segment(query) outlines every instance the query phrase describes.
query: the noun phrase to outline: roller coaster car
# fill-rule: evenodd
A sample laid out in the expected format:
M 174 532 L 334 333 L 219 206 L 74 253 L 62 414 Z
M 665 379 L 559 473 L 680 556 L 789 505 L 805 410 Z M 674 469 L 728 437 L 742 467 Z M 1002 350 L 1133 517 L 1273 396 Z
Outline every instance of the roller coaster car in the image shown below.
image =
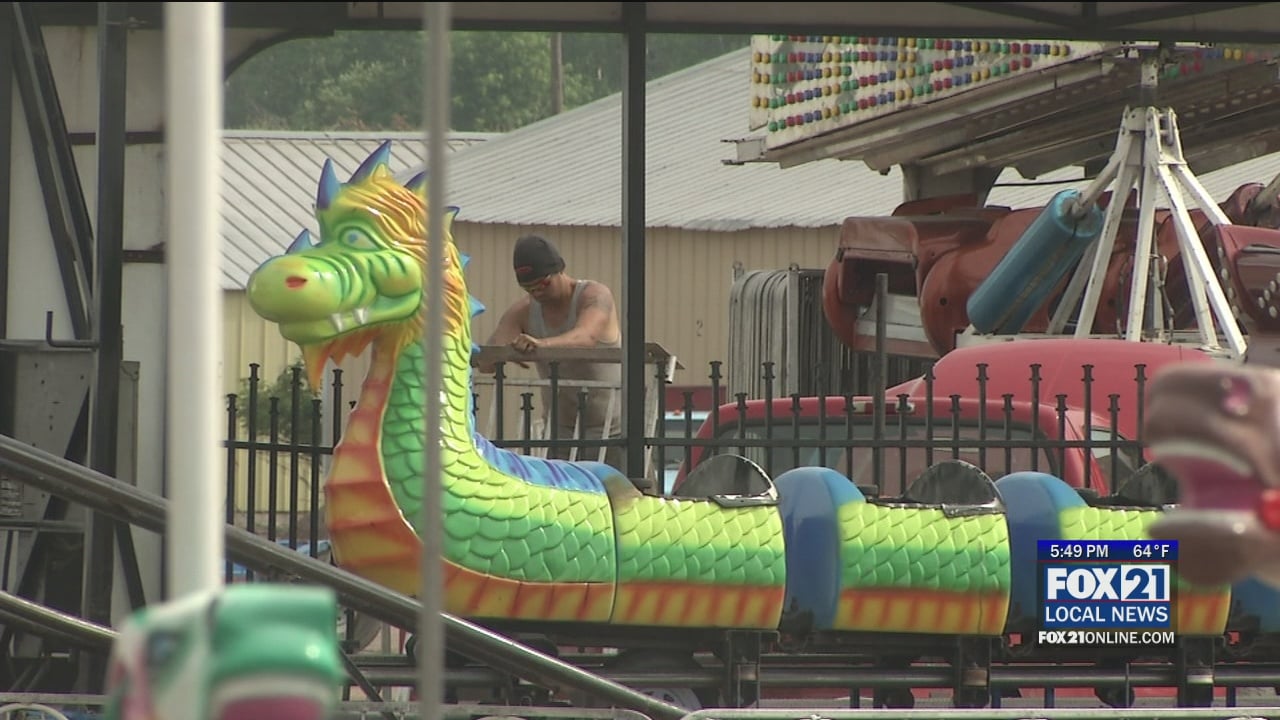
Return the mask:
M 961 460 L 947 460 L 932 465 L 912 482 L 900 497 L 869 497 L 868 501 L 876 504 L 896 506 L 924 506 L 942 509 L 949 517 L 980 512 L 999 512 L 1003 510 L 993 480 L 980 468 Z M 765 471 L 750 459 L 735 454 L 722 454 L 711 457 L 697 466 L 683 483 L 675 496 L 693 499 L 709 499 L 726 507 L 741 507 L 753 505 L 775 505 L 779 502 L 777 489 Z
M 855 350 L 873 350 L 875 338 L 859 331 L 859 322 L 871 319 L 876 275 L 885 272 L 889 278 L 889 323 L 916 327 L 916 337 L 888 338 L 888 353 L 935 358 L 956 349 L 956 336 L 971 325 L 966 304 L 1044 208 L 976 207 L 972 194 L 905 203 L 897 208 L 891 217 L 849 218 L 843 222 L 838 249 L 824 276 L 822 310 L 839 340 Z M 1257 211 L 1252 203 L 1264 186 L 1250 183 L 1237 189 L 1220 207 L 1234 225 L 1215 228 L 1198 208 L 1190 213 L 1216 272 L 1232 278 L 1228 295 L 1235 302 L 1244 297 L 1261 296 L 1280 267 L 1280 258 L 1272 258 L 1280 248 L 1280 212 L 1268 205 Z M 1129 197 L 1103 283 L 1102 298 L 1091 332 L 1112 334 L 1124 323 L 1138 217 L 1136 192 Z M 1194 319 L 1172 216 L 1166 209 L 1156 211 L 1156 252 L 1163 258 L 1167 299 L 1175 329 L 1193 329 Z M 1050 316 L 1067 284 L 1068 272 L 1028 321 L 1022 333 L 1044 333 L 1048 328 Z M 1249 293 L 1240 276 L 1251 263 L 1271 268 L 1269 275 Z M 1111 193 L 1104 193 L 1097 204 L 1105 210 L 1111 200 Z M 1256 301 L 1252 307 L 1238 307 L 1240 313 L 1258 315 Z M 1266 317 L 1280 329 L 1277 318 Z
M 1137 470 L 1120 484 L 1116 492 L 1107 496 L 1101 496 L 1084 489 L 1077 490 L 1093 507 L 1104 507 L 1166 508 L 1178 503 L 1178 488 L 1176 479 L 1161 466 L 1155 463 L 1148 463 Z
M 720 454 L 712 457 L 697 466 L 686 478 L 675 496 L 694 499 L 708 499 L 725 507 L 742 507 L 760 505 L 777 505 L 778 493 L 772 481 L 761 467 L 746 457 L 732 454 Z

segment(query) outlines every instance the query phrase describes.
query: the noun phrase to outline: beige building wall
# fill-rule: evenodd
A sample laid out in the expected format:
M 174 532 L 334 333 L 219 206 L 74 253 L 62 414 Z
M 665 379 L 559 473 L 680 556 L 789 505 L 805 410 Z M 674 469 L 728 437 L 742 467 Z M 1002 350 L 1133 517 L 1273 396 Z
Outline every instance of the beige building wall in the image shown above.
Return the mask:
M 784 228 L 721 232 L 657 228 L 647 230 L 647 341 L 659 343 L 676 355 L 686 369 L 676 373 L 675 384 L 707 386 L 710 361 L 727 359 L 729 303 L 736 265 L 743 270 L 784 269 L 793 263 L 802 268 L 825 268 L 836 252 L 839 225 L 822 228 Z M 539 233 L 557 244 L 565 258 L 570 275 L 606 282 L 615 292 L 621 313 L 626 313 L 621 261 L 621 232 L 619 228 L 521 226 L 457 223 L 453 232 L 460 249 L 472 257 L 468 270 L 469 291 L 484 303 L 487 310 L 473 321 L 475 341 L 483 345 L 504 310 L 521 292 L 512 278 L 510 252 L 515 239 L 524 233 Z M 241 292 L 227 292 L 225 310 L 224 391 L 235 394 L 241 378 L 248 376 L 250 363 L 260 363 L 259 376 L 265 386 L 299 356 L 298 350 L 280 336 L 277 327 L 257 317 Z M 355 399 L 367 365 L 363 357 L 343 362 L 344 404 Z M 509 389 L 505 399 L 505 437 L 520 437 L 519 390 Z M 484 433 L 493 425 L 489 410 L 493 398 L 480 379 L 477 427 Z M 242 450 L 237 464 L 239 505 L 244 506 L 247 457 Z M 264 482 L 260 481 L 256 506 L 265 508 L 268 496 Z M 259 456 L 257 477 L 267 478 L 268 458 Z M 517 378 L 534 379 L 534 371 L 514 368 Z M 281 479 L 288 478 L 288 456 L 282 458 Z M 299 468 L 304 484 L 309 485 L 309 466 Z M 331 374 L 326 372 L 325 403 L 329 401 Z M 287 503 L 288 483 L 282 481 L 279 491 Z
M 675 377 L 678 384 L 706 383 L 710 361 L 727 358 L 729 300 L 735 264 L 740 263 L 743 270 L 784 269 L 793 263 L 806 268 L 825 268 L 837 250 L 839 225 L 823 228 L 785 228 L 722 232 L 651 228 L 647 231 L 646 340 L 659 343 L 678 356 L 686 369 Z M 468 277 L 471 292 L 489 308 L 474 323 L 477 339 L 482 344 L 497 322 L 501 311 L 521 293 L 512 276 L 510 254 L 515 238 L 526 233 L 541 234 L 556 243 L 566 260 L 568 274 L 608 283 L 625 313 L 620 228 L 554 227 L 469 224 L 459 222 L 455 229 L 455 239 L 461 249 L 472 256 Z

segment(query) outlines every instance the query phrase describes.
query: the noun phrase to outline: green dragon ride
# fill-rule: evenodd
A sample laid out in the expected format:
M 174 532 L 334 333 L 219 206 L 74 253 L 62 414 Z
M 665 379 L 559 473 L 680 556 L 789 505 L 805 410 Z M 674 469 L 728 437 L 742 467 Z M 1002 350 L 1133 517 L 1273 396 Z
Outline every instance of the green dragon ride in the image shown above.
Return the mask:
M 424 418 L 423 287 L 427 259 L 425 174 L 401 184 L 390 173 L 388 142 L 379 148 L 342 184 L 331 161 L 325 162 L 316 198 L 319 238 L 303 230 L 284 254 L 266 261 L 248 280 L 251 307 L 302 348 L 312 386 L 317 388 L 326 362 L 370 349 L 371 365 L 325 484 L 325 517 L 336 559 L 342 567 L 407 595 L 419 592 L 421 492 L 426 422 L 438 422 L 442 437 L 445 610 L 468 618 L 669 627 L 772 629 L 788 624 L 810 630 L 998 636 L 1015 617 L 1034 613 L 1036 538 L 1139 539 L 1159 510 L 1091 508 L 1061 480 L 1037 473 L 1016 473 L 993 485 L 991 503 L 961 509 L 901 501 L 868 501 L 848 479 L 827 468 L 798 468 L 772 480 L 770 493 L 747 502 L 646 496 L 614 468 L 598 463 L 543 460 L 499 449 L 475 431 L 471 410 L 471 318 L 483 308 L 466 292 L 465 262 L 451 235 L 456 207 L 444 211 L 444 408 L 440 418 Z M 1225 588 L 1184 589 L 1178 608 L 1180 632 L 1221 634 L 1231 593 Z

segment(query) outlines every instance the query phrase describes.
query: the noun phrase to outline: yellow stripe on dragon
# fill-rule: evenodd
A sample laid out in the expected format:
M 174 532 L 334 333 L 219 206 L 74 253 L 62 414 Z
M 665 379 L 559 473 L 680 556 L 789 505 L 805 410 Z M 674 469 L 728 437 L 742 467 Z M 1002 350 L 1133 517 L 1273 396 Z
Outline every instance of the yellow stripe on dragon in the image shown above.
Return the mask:
M 400 183 L 389 172 L 390 143 L 374 152 L 344 184 L 326 161 L 315 200 L 319 239 L 304 230 L 283 254 L 264 263 L 249 279 L 247 293 L 253 309 L 301 347 L 312 388 L 318 388 L 326 362 L 369 350 L 371 364 L 325 483 L 325 519 L 337 561 L 346 569 L 407 595 L 419 592 L 421 497 L 426 422 L 438 422 L 442 440 L 445 601 L 447 611 L 470 618 L 674 627 L 773 629 L 786 625 L 812 630 L 1000 635 L 1006 626 L 1019 577 L 1015 560 L 1019 525 L 999 500 L 986 509 L 959 513 L 928 505 L 869 503 L 849 480 L 826 468 L 799 468 L 776 478 L 770 494 L 746 503 L 646 496 L 618 471 L 601 463 L 542 460 L 500 449 L 475 431 L 471 377 L 471 318 L 484 308 L 467 293 L 463 256 L 451 237 L 456 208 L 446 209 L 444 248 L 444 392 L 441 418 L 424 418 L 423 281 L 427 260 L 425 174 Z M 1018 512 L 1057 515 L 1055 505 L 1033 502 Z M 1067 486 L 1053 477 L 1038 476 L 1025 482 Z

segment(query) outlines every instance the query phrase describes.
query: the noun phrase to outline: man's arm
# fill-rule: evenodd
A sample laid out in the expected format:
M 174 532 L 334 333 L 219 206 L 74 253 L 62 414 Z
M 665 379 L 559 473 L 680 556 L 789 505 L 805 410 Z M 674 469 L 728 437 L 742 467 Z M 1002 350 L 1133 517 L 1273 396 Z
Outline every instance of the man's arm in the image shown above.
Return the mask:
M 537 346 L 547 348 L 591 347 L 600 342 L 608 342 L 613 339 L 610 331 L 615 322 L 616 314 L 615 305 L 611 291 L 606 285 L 598 282 L 591 282 L 583 289 L 579 302 L 577 323 L 572 329 L 560 335 L 539 340 Z
M 484 345 L 497 346 L 507 345 L 522 334 L 528 314 L 529 304 L 529 298 L 525 297 L 518 300 L 509 307 L 501 317 L 497 326 Z M 480 362 L 477 367 L 478 371 L 491 374 L 495 372 L 495 364 L 491 362 Z

